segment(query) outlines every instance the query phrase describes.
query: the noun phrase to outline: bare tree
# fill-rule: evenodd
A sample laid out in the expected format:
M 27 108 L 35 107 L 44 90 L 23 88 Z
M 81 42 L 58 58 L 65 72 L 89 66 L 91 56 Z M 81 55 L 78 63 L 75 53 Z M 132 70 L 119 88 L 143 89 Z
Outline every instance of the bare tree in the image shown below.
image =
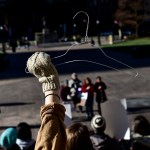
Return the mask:
M 118 0 L 118 9 L 116 10 L 115 17 L 116 19 L 119 23 L 120 27 L 124 27 L 127 26 L 131 28 L 134 28 L 135 29 L 135 33 L 137 37 L 138 35 L 138 30 L 139 26 L 144 20 L 145 19 L 148 17 L 145 12 L 146 12 L 145 9 L 145 0 Z

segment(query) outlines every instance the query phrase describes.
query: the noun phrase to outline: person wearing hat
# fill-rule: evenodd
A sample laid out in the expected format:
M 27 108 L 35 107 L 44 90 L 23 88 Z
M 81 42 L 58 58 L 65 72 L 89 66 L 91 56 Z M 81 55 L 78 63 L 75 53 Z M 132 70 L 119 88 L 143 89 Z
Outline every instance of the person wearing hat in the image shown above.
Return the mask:
M 112 139 L 109 135 L 105 134 L 106 125 L 106 121 L 105 120 L 103 116 L 102 118 L 102 116 L 98 114 L 99 115 L 95 115 L 92 119 L 91 122 L 91 126 L 94 132 L 90 137 L 91 140 L 94 148 L 96 150 L 117 150 L 121 149 L 119 148 L 119 144 L 117 140 L 113 138 Z
M 20 150 L 19 146 L 16 144 L 17 134 L 16 129 L 11 127 L 10 127 L 6 129 L 2 132 L 2 133 L 0 137 L 0 149 L 5 150 Z
M 35 145 L 35 141 L 36 140 L 32 139 L 32 133 L 31 128 L 28 123 L 24 122 L 20 122 L 17 126 L 16 128 L 17 132 L 17 138 L 16 143 L 20 148 L 22 150 L 33 150 Z

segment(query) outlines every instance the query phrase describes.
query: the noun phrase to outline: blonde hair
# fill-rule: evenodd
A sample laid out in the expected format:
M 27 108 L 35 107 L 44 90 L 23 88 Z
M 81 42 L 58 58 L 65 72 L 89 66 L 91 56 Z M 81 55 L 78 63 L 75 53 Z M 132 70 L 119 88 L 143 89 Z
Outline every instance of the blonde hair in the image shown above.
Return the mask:
M 87 126 L 80 123 L 76 123 L 72 125 L 66 129 L 67 137 L 67 150 L 85 150 L 83 149 L 93 150 L 92 142 L 91 142 L 88 128 L 87 127 Z

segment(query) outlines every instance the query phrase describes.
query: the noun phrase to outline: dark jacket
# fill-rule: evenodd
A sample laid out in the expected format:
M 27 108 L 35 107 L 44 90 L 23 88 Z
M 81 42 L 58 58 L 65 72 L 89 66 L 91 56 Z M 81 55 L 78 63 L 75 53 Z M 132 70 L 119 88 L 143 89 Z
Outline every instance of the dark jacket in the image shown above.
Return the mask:
M 70 88 L 67 86 L 62 86 L 61 89 L 60 93 L 62 101 L 63 100 L 64 101 L 68 101 L 68 95 L 70 95 Z
M 101 81 L 101 82 L 98 83 L 98 82 L 95 83 L 94 88 L 96 95 L 96 101 L 102 103 L 100 102 L 104 102 L 108 99 L 107 98 L 105 91 L 107 88 L 106 84 L 105 83 Z
M 119 144 L 117 140 L 112 138 L 104 133 L 103 135 L 95 134 L 91 135 L 90 138 L 92 142 L 94 149 L 95 150 L 119 150 Z

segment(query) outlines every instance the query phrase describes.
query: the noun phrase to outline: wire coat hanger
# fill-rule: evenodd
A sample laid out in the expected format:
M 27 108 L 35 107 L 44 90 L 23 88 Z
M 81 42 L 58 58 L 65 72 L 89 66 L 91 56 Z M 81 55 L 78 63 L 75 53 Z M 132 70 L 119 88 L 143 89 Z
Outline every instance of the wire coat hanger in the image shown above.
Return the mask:
M 88 44 L 93 47 L 97 48 L 102 52 L 104 56 L 125 66 L 133 70 L 134 70 L 135 74 L 134 78 L 135 77 L 137 77 L 139 73 L 132 67 L 127 64 L 124 63 L 118 60 L 107 55 L 102 49 L 103 48 L 98 47 L 93 44 L 90 43 L 86 40 L 88 40 L 88 36 L 89 22 L 89 16 L 86 12 L 82 11 L 77 12 L 74 16 L 73 19 L 80 13 L 84 13 L 87 17 L 87 23 L 85 37 L 84 41 L 80 43 L 76 43 L 71 45 L 64 54 L 51 58 L 53 59 L 57 59 L 64 56 L 69 52 L 71 48 L 75 46 L 84 44 Z M 90 60 L 80 59 L 74 59 L 76 60 L 72 60 L 57 64 L 55 65 L 58 66 L 71 63 L 74 62 L 86 62 L 94 64 L 99 65 L 112 69 L 116 71 L 119 71 L 119 69 L 112 67 L 108 65 L 102 64 L 104 63 L 95 62 Z

